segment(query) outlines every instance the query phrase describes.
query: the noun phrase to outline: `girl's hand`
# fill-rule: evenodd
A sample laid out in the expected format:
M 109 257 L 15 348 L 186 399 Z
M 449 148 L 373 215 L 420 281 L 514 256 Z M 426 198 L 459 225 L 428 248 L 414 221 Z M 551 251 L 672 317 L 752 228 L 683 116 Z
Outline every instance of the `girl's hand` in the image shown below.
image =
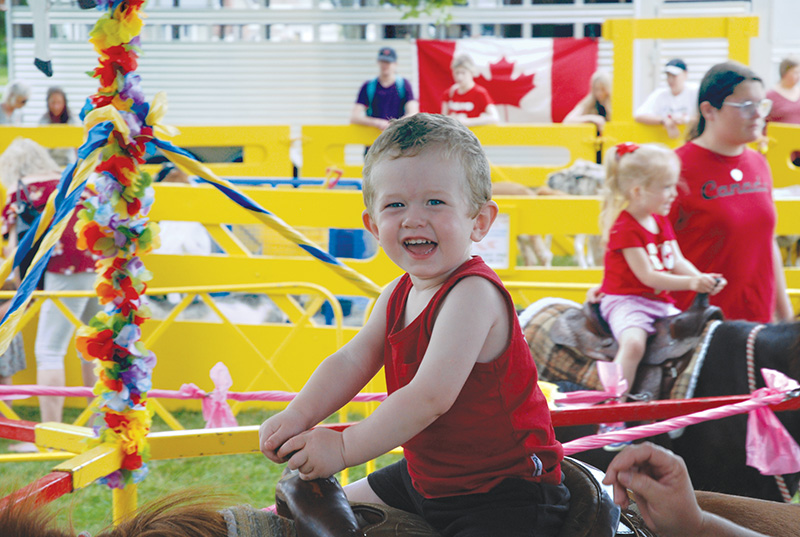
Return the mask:
M 319 478 L 326 478 L 346 468 L 343 433 L 322 427 L 318 427 L 295 436 L 284 443 L 278 451 L 278 455 L 284 459 L 288 458 L 288 468 L 299 470 L 301 479 L 308 480 Z
M 587 291 L 586 302 L 591 304 L 598 303 L 604 295 L 600 290 L 601 286 L 598 285 L 591 288 Z
M 713 288 L 709 293 L 710 295 L 714 295 L 720 292 L 727 284 L 727 281 L 721 274 L 713 273 L 707 275 L 714 277 L 715 281 L 715 284 Z
M 690 277 L 690 282 L 689 290 L 699 293 L 716 294 L 713 292 L 718 283 L 718 279 L 715 275 L 709 274 L 701 274 L 699 275 Z

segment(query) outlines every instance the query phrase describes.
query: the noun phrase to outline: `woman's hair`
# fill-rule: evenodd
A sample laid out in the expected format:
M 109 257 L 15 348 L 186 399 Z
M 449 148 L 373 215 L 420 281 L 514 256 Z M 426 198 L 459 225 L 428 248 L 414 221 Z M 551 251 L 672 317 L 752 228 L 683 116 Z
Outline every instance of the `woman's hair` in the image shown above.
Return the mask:
M 365 206 L 369 214 L 374 215 L 375 185 L 374 169 L 380 162 L 405 157 L 416 157 L 428 150 L 437 149 L 441 151 L 443 157 L 451 159 L 462 166 L 465 176 L 464 185 L 472 216 L 477 215 L 485 203 L 491 199 L 491 177 L 489 163 L 480 143 L 473 133 L 460 122 L 452 118 L 435 114 L 420 113 L 409 117 L 393 121 L 369 149 L 365 159 L 362 190 Z
M 698 118 L 697 122 L 690 131 L 687 137 L 690 141 L 703 134 L 706 124 L 705 119 L 700 110 L 700 104 L 707 102 L 716 109 L 721 109 L 726 98 L 731 95 L 742 82 L 751 81 L 756 81 L 763 84 L 762 79 L 751 69 L 740 63 L 729 61 L 712 66 L 706 73 L 701 81 L 698 93 Z
M 604 242 L 608 240 L 610 230 L 622 210 L 626 207 L 630 190 L 636 186 L 647 188 L 653 181 L 661 178 L 668 174 L 680 174 L 680 161 L 677 155 L 669 148 L 660 144 L 644 144 L 640 146 L 628 142 L 611 148 L 606 153 L 604 158 L 606 178 L 602 192 L 603 200 L 600 218 L 600 225 Z
M 0 156 L 0 181 L 7 191 L 16 185 L 19 180 L 29 175 L 50 173 L 52 172 L 59 173 L 61 169 L 52 158 L 46 149 L 32 140 L 25 138 L 16 138 Z
M 469 55 L 465 54 L 459 54 L 454 57 L 451 66 L 451 70 L 454 70 L 458 68 L 464 68 L 474 75 L 477 73 L 477 68 L 473 60 Z
M 590 78 L 589 92 L 580 102 L 580 109 L 582 114 L 596 114 L 598 102 L 594 94 L 594 88 L 596 84 L 604 86 L 609 97 L 605 102 L 598 103 L 606 109 L 606 119 L 611 119 L 611 105 L 610 101 L 611 89 L 611 78 L 610 74 L 604 71 L 596 71 Z
M 46 95 L 47 116 L 49 117 L 49 122 L 56 124 L 64 124 L 69 123 L 71 116 L 71 112 L 68 105 L 67 97 L 63 89 L 59 87 L 54 86 L 49 88 L 48 89 Z M 55 94 L 61 95 L 64 101 L 64 107 L 60 115 L 55 116 L 50 109 L 50 97 Z
M 794 56 L 790 56 L 785 58 L 780 62 L 779 67 L 779 74 L 780 78 L 783 78 L 787 72 L 791 69 L 800 65 L 800 60 Z
M 26 83 L 19 81 L 14 81 L 7 86 L 3 99 L 3 104 L 10 104 L 14 98 L 21 97 L 25 99 L 29 98 L 31 92 L 30 88 Z

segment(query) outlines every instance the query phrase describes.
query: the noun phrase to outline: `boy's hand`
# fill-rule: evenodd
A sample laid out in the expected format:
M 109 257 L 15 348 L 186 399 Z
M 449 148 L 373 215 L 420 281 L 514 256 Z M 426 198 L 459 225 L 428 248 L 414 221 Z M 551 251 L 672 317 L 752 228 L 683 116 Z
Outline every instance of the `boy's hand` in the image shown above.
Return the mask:
M 279 464 L 287 461 L 277 454 L 280 447 L 289 439 L 306 430 L 302 417 L 290 409 L 286 409 L 264 421 L 260 427 L 259 432 L 259 447 L 262 453 L 271 461 Z
M 322 427 L 318 427 L 295 436 L 283 444 L 278 451 L 278 456 L 282 458 L 288 458 L 288 468 L 299 470 L 301 479 L 308 480 L 319 478 L 326 478 L 340 471 L 346 467 L 344 451 L 343 433 Z

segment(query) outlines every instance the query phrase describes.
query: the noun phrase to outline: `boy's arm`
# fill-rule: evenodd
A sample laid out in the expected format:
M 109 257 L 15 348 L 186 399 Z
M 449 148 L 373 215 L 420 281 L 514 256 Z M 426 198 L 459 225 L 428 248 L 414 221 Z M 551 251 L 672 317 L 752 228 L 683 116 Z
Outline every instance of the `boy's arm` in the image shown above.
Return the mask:
M 284 462 L 276 452 L 290 438 L 316 425 L 349 402 L 380 369 L 383 364 L 383 346 L 385 338 L 386 316 L 386 307 L 389 295 L 396 285 L 395 281 L 385 289 L 378 298 L 370 316 L 365 325 L 350 341 L 323 361 L 317 368 L 299 393 L 284 411 L 266 420 L 260 428 L 260 448 L 266 456 L 275 462 Z
M 628 265 L 638 280 L 645 285 L 657 290 L 678 291 L 693 291 L 701 293 L 712 293 L 718 285 L 717 278 L 721 278 L 721 275 L 713 274 L 679 275 L 655 270 L 645 249 L 641 247 L 623 248 L 623 255 Z
M 278 453 L 284 455 L 298 451 L 289 462 L 290 468 L 298 468 L 305 479 L 328 476 L 344 468 L 368 461 L 406 442 L 424 429 L 452 406 L 485 346 L 491 330 L 502 331 L 506 345 L 510 323 L 503 298 L 493 284 L 483 278 L 469 277 L 460 282 L 451 290 L 438 313 L 429 345 L 418 371 L 410 383 L 392 394 L 366 419 L 340 433 L 317 429 L 292 438 Z

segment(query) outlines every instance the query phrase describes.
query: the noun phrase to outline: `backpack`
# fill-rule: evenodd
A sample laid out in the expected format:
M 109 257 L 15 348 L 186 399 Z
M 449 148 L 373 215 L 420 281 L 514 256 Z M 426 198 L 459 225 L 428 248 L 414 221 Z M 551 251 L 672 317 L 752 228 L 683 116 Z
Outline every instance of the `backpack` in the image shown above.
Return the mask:
M 372 117 L 372 106 L 378 83 L 378 78 L 374 78 L 369 81 L 367 85 L 367 100 L 369 104 L 367 108 L 366 115 Z M 404 107 L 406 103 L 406 95 L 404 78 L 397 75 L 395 84 L 402 106 Z

